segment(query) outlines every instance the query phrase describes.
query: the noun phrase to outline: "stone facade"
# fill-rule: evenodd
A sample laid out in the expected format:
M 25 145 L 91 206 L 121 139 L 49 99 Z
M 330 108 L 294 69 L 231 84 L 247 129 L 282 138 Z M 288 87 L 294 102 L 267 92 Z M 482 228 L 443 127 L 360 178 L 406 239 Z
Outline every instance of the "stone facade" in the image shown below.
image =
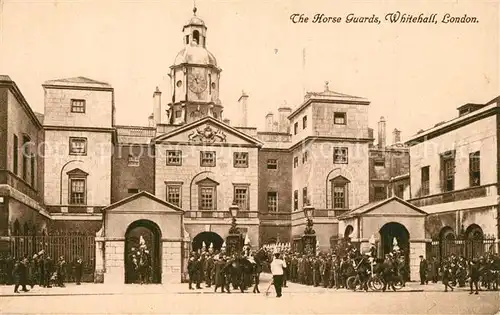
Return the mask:
M 467 104 L 459 108 L 459 117 L 449 121 L 440 123 L 429 129 L 419 133 L 408 140 L 410 151 L 410 174 L 411 202 L 429 214 L 425 224 L 428 236 L 437 239 L 443 236 L 443 231 L 450 231 L 457 237 L 467 232 L 470 227 L 478 227 L 484 237 L 498 239 L 499 235 L 498 226 L 498 168 L 499 141 L 498 132 L 498 100 L 495 99 L 483 105 L 473 104 Z M 453 171 L 449 172 L 446 165 L 452 165 Z M 463 108 L 470 109 L 463 112 Z

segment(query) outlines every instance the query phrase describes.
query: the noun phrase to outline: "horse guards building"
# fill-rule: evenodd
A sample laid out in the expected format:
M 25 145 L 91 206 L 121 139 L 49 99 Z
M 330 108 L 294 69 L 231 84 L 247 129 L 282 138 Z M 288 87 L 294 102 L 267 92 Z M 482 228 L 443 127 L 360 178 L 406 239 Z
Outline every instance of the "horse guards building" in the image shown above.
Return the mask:
M 109 84 L 82 77 L 46 81 L 43 85 L 45 95 L 44 114 L 33 112 L 16 83 L 5 75 L 0 78 L 0 250 L 5 255 L 31 254 L 43 248 L 53 255 L 83 256 L 91 282 L 126 283 L 127 254 L 143 238 L 151 252 L 154 281 L 158 283 L 180 282 L 185 279 L 187 254 L 204 246 L 219 249 L 223 246 L 231 224 L 231 209 L 236 210 L 237 226 L 253 248 L 272 243 L 288 243 L 299 251 L 308 213 L 313 221 L 318 250 L 329 251 L 339 240 L 348 238 L 363 251 L 374 242 L 381 256 L 391 251 L 395 241 L 408 257 L 411 279 L 418 279 L 419 255 L 441 257 L 458 249 L 462 255 L 480 255 L 488 250 L 498 252 L 500 122 L 499 97 L 484 104 L 466 104 L 458 108 L 458 116 L 415 134 L 403 144 L 398 130 L 394 130 L 392 144 L 386 141 L 386 123 L 383 116 L 378 123 L 378 143 L 374 143 L 373 129 L 368 126 L 369 99 L 333 92 L 326 83 L 323 91 L 306 93 L 304 101 L 293 109 L 285 105 L 265 116 L 265 131 L 259 131 L 247 123 L 247 114 L 252 108 L 249 95 L 243 92 L 237 103 L 239 116 L 231 121 L 223 117 L 224 106 L 219 98 L 219 84 L 223 84 L 220 67 L 206 46 L 207 26 L 195 13 L 183 28 L 182 37 L 184 44 L 170 68 L 171 94 L 164 103 L 158 87 L 153 93 L 153 112 L 146 126 L 123 126 L 115 123 L 114 88 Z

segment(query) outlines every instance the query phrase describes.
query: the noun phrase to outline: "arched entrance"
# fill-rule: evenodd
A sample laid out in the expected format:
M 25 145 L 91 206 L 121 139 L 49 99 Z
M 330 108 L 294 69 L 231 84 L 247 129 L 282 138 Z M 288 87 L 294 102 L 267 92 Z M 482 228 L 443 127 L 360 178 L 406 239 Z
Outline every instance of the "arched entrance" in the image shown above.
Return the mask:
M 150 283 L 161 283 L 161 233 L 157 224 L 149 220 L 139 220 L 130 224 L 125 234 L 125 250 L 124 254 L 125 268 L 125 283 L 136 283 L 140 280 L 135 267 L 134 266 L 134 257 L 137 261 L 137 257 L 143 253 L 149 256 L 150 264 L 151 268 L 149 273 L 147 273 Z M 141 244 L 142 239 L 145 241 Z
M 394 238 L 397 241 L 397 245 L 404 254 L 405 260 L 407 267 L 406 269 L 409 273 L 410 269 L 409 266 L 409 262 L 410 242 L 409 244 L 410 237 L 409 233 L 405 226 L 399 223 L 395 222 L 389 222 L 382 226 L 380 230 L 379 229 L 381 243 L 380 246 L 380 251 L 383 256 L 392 252 L 394 245 Z M 409 279 L 409 274 L 407 274 L 407 279 Z
M 198 234 L 193 238 L 192 245 L 192 249 L 193 251 L 197 251 L 201 249 L 204 243 L 206 247 L 207 250 L 209 248 L 212 243 L 213 249 L 219 251 L 224 243 L 224 239 L 218 234 L 214 232 L 210 232 L 206 231 L 207 232 L 202 232 Z
M 352 232 L 353 234 L 354 229 L 352 225 L 347 225 L 344 232 L 344 239 L 350 240 L 351 238 Z

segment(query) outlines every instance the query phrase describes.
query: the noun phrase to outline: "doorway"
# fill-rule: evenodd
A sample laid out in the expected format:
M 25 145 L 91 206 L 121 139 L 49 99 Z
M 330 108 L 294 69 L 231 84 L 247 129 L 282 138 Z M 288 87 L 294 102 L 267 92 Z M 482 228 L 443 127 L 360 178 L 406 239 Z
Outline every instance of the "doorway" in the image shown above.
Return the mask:
M 140 273 L 137 267 L 142 256 L 147 258 L 142 260 L 147 262 L 146 283 L 161 283 L 161 233 L 159 227 L 153 222 L 149 220 L 138 220 L 129 225 L 125 234 L 125 249 L 124 253 L 125 283 L 139 283 L 140 279 Z

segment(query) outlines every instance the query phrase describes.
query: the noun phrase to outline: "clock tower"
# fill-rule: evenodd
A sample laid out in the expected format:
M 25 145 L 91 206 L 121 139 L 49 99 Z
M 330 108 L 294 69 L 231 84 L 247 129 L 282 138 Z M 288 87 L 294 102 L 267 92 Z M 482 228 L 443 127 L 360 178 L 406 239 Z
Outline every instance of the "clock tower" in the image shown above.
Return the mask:
M 222 121 L 222 116 L 223 108 L 219 99 L 219 86 L 221 69 L 217 65 L 217 61 L 213 54 L 208 51 L 206 47 L 207 39 L 207 28 L 204 21 L 196 15 L 197 10 L 195 6 L 193 10 L 193 15 L 183 28 L 183 37 L 184 47 L 177 55 L 173 64 L 170 68 L 169 76 L 171 81 L 172 93 L 172 98 L 167 110 L 168 123 L 178 125 L 192 122 L 197 120 L 206 116 L 211 116 Z

